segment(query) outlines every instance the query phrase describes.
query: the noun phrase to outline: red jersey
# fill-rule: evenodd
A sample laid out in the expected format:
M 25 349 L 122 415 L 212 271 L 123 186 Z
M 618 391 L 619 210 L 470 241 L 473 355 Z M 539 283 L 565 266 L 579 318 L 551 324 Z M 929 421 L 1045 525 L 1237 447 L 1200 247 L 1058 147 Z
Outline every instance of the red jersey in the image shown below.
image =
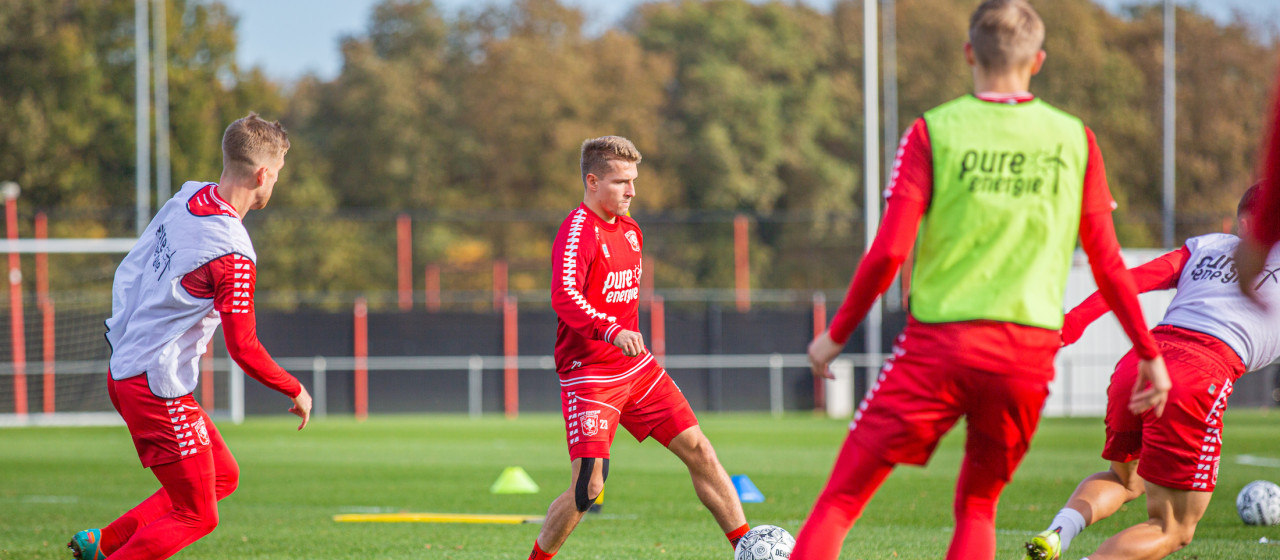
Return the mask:
M 274 361 L 257 337 L 254 298 L 256 287 L 256 267 L 253 261 L 243 255 L 232 253 L 209 262 L 184 276 L 180 285 L 192 296 L 214 300 L 214 309 L 220 314 L 228 353 L 248 375 L 267 386 L 292 398 L 300 395 L 302 387 L 297 380 Z M 218 214 L 239 218 L 239 213 L 217 193 L 216 185 L 209 185 L 192 198 L 188 205 L 188 210 L 198 216 Z
M 647 351 L 635 357 L 627 357 L 612 342 L 622 329 L 638 331 L 638 301 L 642 270 L 643 237 L 638 224 L 629 217 L 619 216 L 611 225 L 582 204 L 563 221 L 555 240 L 552 256 L 552 305 L 558 317 L 557 340 L 554 354 L 562 388 L 569 389 L 587 386 L 611 386 L 620 384 L 653 364 L 653 356 Z

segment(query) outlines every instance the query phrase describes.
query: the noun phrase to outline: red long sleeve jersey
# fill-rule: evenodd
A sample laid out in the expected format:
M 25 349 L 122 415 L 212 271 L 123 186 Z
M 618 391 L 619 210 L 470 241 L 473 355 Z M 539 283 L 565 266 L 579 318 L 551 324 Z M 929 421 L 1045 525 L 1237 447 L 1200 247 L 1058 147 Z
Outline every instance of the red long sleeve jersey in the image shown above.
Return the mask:
M 642 270 L 643 237 L 638 224 L 629 217 L 619 216 L 612 225 L 599 217 L 584 204 L 569 214 L 560 227 L 552 251 L 552 304 L 558 318 L 557 339 L 554 355 L 562 389 L 571 389 L 587 386 L 610 386 L 623 383 L 631 376 L 644 371 L 653 365 L 653 356 L 647 351 L 635 357 L 627 357 L 612 342 L 621 330 L 638 331 L 638 301 Z
M 299 382 L 272 359 L 257 337 L 254 307 L 254 295 L 256 287 L 256 266 L 248 257 L 233 253 L 216 259 L 185 275 L 181 283 L 191 296 L 214 299 L 214 309 L 219 313 L 229 354 L 244 371 L 257 381 L 292 398 L 300 395 L 302 388 Z M 234 209 L 219 196 L 214 188 L 210 187 L 207 193 L 193 199 L 190 211 L 199 215 L 219 213 L 239 218 Z

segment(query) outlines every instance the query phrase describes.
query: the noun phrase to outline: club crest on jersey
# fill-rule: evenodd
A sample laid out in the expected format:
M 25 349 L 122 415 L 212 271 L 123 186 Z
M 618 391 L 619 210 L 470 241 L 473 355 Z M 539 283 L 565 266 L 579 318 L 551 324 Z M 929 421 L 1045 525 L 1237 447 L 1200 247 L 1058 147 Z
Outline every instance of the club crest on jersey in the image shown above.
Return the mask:
M 629 242 L 632 249 L 636 252 L 640 252 L 640 247 L 638 238 L 637 234 L 633 231 L 627 231 L 624 235 Z
M 193 425 L 195 431 L 199 439 L 200 444 L 205 446 L 210 445 L 210 439 L 204 419 L 200 418 Z
M 588 437 L 595 436 L 598 432 L 600 427 L 599 410 L 583 411 L 580 416 L 580 427 L 583 434 Z

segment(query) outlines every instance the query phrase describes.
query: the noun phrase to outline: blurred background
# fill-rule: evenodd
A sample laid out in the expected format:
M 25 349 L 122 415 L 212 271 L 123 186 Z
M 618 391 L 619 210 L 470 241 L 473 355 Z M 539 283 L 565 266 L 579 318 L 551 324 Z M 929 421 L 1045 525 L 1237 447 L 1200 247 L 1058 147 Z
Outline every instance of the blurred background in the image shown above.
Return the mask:
M 512 394 L 527 409 L 556 410 L 556 381 L 542 358 L 553 350 L 555 318 L 549 307 L 550 249 L 558 224 L 582 200 L 577 151 L 583 139 L 610 133 L 630 137 L 645 156 L 632 213 L 647 233 L 642 329 L 655 352 L 701 357 L 674 374 L 698 410 L 823 408 L 827 389 L 812 382 L 797 356 L 840 301 L 863 250 L 868 166 L 883 178 L 900 134 L 926 109 L 971 90 L 962 50 L 975 0 L 879 0 L 876 157 L 866 158 L 863 1 L 351 0 L 0 0 L 0 179 L 21 185 L 5 219 L 12 238 L 128 239 L 184 180 L 217 181 L 221 165 L 219 140 L 226 124 L 252 110 L 284 123 L 294 143 L 270 207 L 246 217 L 259 257 L 258 307 L 264 343 L 309 384 L 326 384 L 334 412 L 389 411 L 511 411 Z M 1231 231 L 1237 198 L 1253 182 L 1256 150 L 1276 69 L 1280 7 L 1267 0 L 1159 3 L 1077 0 L 1032 1 L 1046 21 L 1048 62 L 1031 89 L 1047 101 L 1079 116 L 1094 130 L 1105 156 L 1120 239 L 1134 265 L 1201 233 Z M 9 296 L 0 305 L 0 412 L 105 411 L 103 321 L 110 313 L 110 279 L 122 252 L 82 246 L 54 254 L 10 253 Z M 1105 330 L 1063 369 L 1052 410 L 1065 414 L 1097 413 L 1111 364 L 1128 348 L 1125 339 Z M 275 396 L 235 375 L 218 342 L 203 397 L 250 411 L 277 410 Z M 856 334 L 849 346 L 857 372 L 869 371 L 903 324 L 901 284 L 888 294 L 878 338 Z M 1164 125 L 1166 54 L 1176 54 L 1173 128 Z M 361 380 L 357 366 L 362 347 L 366 356 L 420 359 L 386 366 Z M 1276 403 L 1275 372 L 1245 392 L 1257 405 Z M 431 362 L 429 357 L 522 357 L 523 361 Z M 1090 277 L 1076 274 L 1070 297 L 1078 301 L 1092 289 Z M 860 395 L 866 384 L 860 372 L 840 394 Z M 734 367 L 712 356 L 756 356 Z M 1173 52 L 1165 48 L 1167 21 L 1176 29 Z M 335 358 L 314 377 L 315 355 Z M 775 369 L 764 358 L 786 356 Z

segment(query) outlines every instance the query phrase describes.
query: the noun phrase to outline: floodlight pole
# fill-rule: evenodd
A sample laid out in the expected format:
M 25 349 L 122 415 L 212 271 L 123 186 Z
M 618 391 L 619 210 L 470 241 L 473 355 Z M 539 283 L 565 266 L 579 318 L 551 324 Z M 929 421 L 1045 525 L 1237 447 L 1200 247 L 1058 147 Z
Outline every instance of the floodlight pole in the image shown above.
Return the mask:
M 135 233 L 139 238 L 150 220 L 150 149 L 149 64 L 149 50 L 147 0 L 135 0 L 135 116 L 136 138 L 136 174 Z
M 1176 8 L 1173 0 L 1165 0 L 1164 4 L 1163 125 L 1163 248 L 1170 249 L 1175 246 L 1175 207 L 1176 111 L 1176 43 L 1175 39 L 1176 21 Z
M 166 4 L 168 0 L 153 0 L 153 29 L 155 43 L 153 64 L 155 81 L 154 94 L 156 137 L 156 206 L 163 206 L 170 197 L 171 187 L 170 137 L 169 132 L 169 99 L 167 65 L 167 33 Z
M 878 229 L 880 216 L 879 129 L 878 67 L 877 0 L 864 0 L 864 132 L 865 144 L 864 167 L 864 218 L 865 254 L 870 248 Z M 880 353 L 881 343 L 882 303 L 878 298 L 873 305 L 865 321 L 865 352 L 875 357 Z
M 888 181 L 892 181 L 900 133 L 898 121 L 898 83 L 896 59 L 896 7 L 895 0 L 880 0 L 883 5 L 882 21 L 883 33 L 882 44 L 884 109 L 883 113 L 884 141 L 884 173 Z M 902 297 L 902 283 L 892 282 L 885 296 L 889 309 L 900 310 Z

